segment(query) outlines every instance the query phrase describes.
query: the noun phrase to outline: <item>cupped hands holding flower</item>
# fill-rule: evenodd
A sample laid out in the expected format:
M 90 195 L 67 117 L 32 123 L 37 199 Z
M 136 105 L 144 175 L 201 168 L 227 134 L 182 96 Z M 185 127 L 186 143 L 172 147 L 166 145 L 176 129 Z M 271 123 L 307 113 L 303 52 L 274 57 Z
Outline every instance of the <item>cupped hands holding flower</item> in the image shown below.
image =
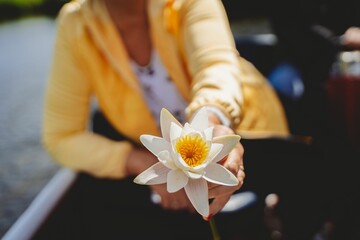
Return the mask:
M 201 108 L 191 121 L 183 126 L 165 109 L 162 110 L 160 118 L 162 137 L 158 137 L 149 135 L 142 135 L 140 139 L 142 143 L 151 153 L 157 157 L 158 161 L 135 178 L 134 182 L 140 184 L 151 185 L 156 192 L 156 185 L 159 185 L 158 190 L 163 191 L 160 186 L 166 183 L 166 189 L 168 193 L 173 194 L 173 201 L 183 202 L 190 201 L 197 212 L 202 215 L 206 221 L 221 210 L 227 202 L 232 194 L 241 187 L 245 176 L 243 169 L 243 148 L 239 142 L 240 136 L 234 134 L 234 131 L 225 126 L 214 124 L 209 117 L 208 113 L 205 108 Z M 181 189 L 184 189 L 189 200 L 184 200 L 184 195 Z M 209 206 L 209 198 L 214 199 Z

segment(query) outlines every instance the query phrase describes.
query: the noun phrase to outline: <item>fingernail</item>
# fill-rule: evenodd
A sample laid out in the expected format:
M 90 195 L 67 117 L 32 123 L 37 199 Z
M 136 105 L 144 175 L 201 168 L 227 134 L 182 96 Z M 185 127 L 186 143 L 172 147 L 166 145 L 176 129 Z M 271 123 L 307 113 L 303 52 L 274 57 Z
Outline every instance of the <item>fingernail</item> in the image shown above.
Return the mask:
M 210 221 L 212 219 L 213 215 L 214 214 L 209 214 L 207 218 L 205 219 L 208 221 Z

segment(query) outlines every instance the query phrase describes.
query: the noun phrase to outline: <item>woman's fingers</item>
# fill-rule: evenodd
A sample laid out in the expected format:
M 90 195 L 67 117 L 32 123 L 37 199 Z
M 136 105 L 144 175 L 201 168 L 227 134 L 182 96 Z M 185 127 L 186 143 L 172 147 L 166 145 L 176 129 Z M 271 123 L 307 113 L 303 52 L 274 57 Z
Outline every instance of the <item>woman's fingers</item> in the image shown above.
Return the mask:
M 219 197 L 218 197 L 214 199 L 213 200 L 209 206 L 209 215 L 206 219 L 206 217 L 204 217 L 204 220 L 210 220 L 210 218 L 218 213 L 225 205 L 229 200 L 231 195 L 230 193 L 230 195 L 226 195 Z
M 164 184 L 160 184 L 162 185 L 152 185 L 151 188 L 152 189 L 154 193 L 158 195 L 157 200 L 158 198 L 157 203 L 162 207 L 165 209 L 172 210 L 187 210 L 194 213 L 194 209 L 185 192 L 183 189 L 175 193 L 171 193 L 167 192 L 166 185 Z
M 209 186 L 209 198 L 212 198 L 213 200 L 210 205 L 210 217 L 218 213 L 225 205 L 227 203 L 234 192 L 240 189 L 243 184 L 245 177 L 245 171 L 243 161 L 244 149 L 240 142 L 235 146 L 235 148 L 219 163 L 221 164 L 235 175 L 239 181 L 238 185 L 234 186 L 226 186 L 218 185 L 210 183 Z M 217 134 L 225 133 L 229 134 L 230 130 L 223 127 L 217 131 Z M 210 219 L 204 218 L 206 220 Z

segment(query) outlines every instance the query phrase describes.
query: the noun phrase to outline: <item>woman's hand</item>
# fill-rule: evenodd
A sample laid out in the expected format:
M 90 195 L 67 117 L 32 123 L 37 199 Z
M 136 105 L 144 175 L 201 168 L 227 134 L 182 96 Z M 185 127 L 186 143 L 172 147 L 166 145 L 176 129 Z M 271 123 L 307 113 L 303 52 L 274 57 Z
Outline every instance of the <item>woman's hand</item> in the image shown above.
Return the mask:
M 184 190 L 185 189 L 182 189 L 174 193 L 170 193 L 167 191 L 166 184 L 161 184 L 157 185 L 150 185 L 150 187 L 154 194 L 156 194 L 159 198 L 159 202 L 157 203 L 165 209 L 170 210 L 186 210 L 190 212 L 195 212 L 195 210 L 193 206 L 189 200 Z
M 222 209 L 229 200 L 232 194 L 236 191 L 240 189 L 243 184 L 245 177 L 244 167 L 243 162 L 243 157 L 244 151 L 243 147 L 239 142 L 236 146 L 220 163 L 230 171 L 238 178 L 239 182 L 238 186 L 225 186 L 209 183 L 209 198 L 214 198 L 210 205 L 209 214 L 208 218 L 204 220 L 209 220 Z M 214 126 L 214 136 L 228 135 L 236 133 L 230 128 L 222 125 L 219 125 L 219 121 L 210 116 L 209 115 L 209 120 Z
M 165 209 L 170 210 L 187 210 L 190 212 L 195 212 L 195 210 L 188 198 L 184 190 L 184 189 L 174 193 L 169 193 L 167 190 L 166 184 L 159 184 L 155 185 L 151 185 L 149 186 L 154 194 L 158 197 L 157 201 L 159 205 Z M 158 162 L 157 158 L 151 152 L 146 149 L 142 147 L 138 147 L 131 151 L 127 159 L 126 167 L 128 176 L 132 175 L 136 176 L 154 164 Z

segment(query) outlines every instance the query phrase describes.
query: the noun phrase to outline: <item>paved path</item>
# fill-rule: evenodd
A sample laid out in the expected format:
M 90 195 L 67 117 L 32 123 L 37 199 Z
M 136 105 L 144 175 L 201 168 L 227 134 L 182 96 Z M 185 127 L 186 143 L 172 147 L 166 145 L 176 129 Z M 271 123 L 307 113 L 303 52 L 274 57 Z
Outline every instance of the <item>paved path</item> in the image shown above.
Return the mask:
M 58 168 L 43 149 L 40 143 L 40 136 L 44 89 L 50 61 L 54 36 L 54 21 L 46 18 L 33 18 L 0 25 L 0 238 L 16 220 L 55 173 Z

